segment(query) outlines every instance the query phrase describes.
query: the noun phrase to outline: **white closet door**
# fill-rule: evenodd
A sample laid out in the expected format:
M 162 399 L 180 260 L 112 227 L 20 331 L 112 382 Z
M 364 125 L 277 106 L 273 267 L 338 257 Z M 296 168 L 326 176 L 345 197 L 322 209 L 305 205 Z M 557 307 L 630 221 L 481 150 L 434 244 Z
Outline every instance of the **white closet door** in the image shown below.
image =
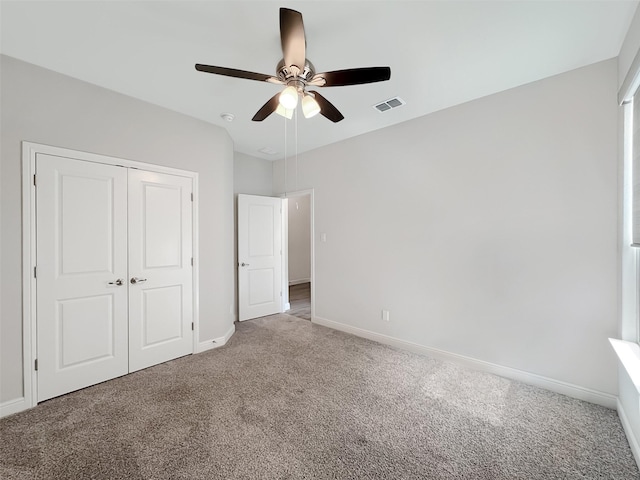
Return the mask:
M 190 178 L 130 169 L 129 176 L 129 338 L 130 347 L 129 370 L 134 371 L 188 354 L 193 353 L 192 254 L 192 182 Z
M 127 317 L 127 170 L 119 167 L 39 154 L 36 159 L 37 186 L 36 191 L 37 225 L 37 316 L 38 402 L 128 373 Z

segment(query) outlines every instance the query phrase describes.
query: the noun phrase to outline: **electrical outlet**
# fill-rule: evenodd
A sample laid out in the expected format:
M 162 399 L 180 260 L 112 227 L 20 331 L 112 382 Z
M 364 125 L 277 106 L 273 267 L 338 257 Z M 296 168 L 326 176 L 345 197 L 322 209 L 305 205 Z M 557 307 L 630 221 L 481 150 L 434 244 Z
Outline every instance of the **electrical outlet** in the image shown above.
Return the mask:
M 389 311 L 387 310 L 382 310 L 382 320 L 389 322 L 390 320 Z

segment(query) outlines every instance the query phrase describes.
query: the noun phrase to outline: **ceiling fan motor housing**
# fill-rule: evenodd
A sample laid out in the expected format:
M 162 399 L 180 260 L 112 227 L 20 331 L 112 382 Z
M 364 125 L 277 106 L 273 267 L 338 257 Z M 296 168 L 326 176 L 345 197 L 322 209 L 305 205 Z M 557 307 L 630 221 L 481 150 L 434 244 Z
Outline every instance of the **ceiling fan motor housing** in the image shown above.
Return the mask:
M 303 91 L 306 85 L 315 75 L 315 68 L 309 60 L 305 60 L 304 69 L 300 72 L 296 66 L 286 66 L 283 58 L 278 64 L 276 68 L 277 74 L 277 78 L 287 85 L 294 85 L 299 91 Z

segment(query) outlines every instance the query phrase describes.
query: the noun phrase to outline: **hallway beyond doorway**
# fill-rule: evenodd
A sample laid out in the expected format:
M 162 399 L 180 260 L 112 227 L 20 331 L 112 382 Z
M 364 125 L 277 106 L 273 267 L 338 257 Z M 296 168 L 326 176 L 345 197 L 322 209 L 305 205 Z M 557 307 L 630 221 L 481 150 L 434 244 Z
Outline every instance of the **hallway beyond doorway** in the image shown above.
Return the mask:
M 311 303 L 310 282 L 298 284 L 289 286 L 289 298 L 291 309 L 285 313 L 307 320 L 311 321 Z

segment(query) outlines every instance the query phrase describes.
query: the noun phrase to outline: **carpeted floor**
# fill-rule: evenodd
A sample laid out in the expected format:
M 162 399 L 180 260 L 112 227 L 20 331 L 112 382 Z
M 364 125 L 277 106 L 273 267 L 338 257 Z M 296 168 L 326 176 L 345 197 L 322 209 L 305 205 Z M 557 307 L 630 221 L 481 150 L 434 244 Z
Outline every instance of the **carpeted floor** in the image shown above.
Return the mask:
M 640 479 L 636 466 L 615 411 L 488 374 L 481 373 L 370 342 L 287 315 L 276 315 L 237 324 L 237 332 L 226 346 L 202 354 L 185 357 L 45 402 L 36 408 L 0 420 L 0 478 L 5 479 L 505 479 Z

